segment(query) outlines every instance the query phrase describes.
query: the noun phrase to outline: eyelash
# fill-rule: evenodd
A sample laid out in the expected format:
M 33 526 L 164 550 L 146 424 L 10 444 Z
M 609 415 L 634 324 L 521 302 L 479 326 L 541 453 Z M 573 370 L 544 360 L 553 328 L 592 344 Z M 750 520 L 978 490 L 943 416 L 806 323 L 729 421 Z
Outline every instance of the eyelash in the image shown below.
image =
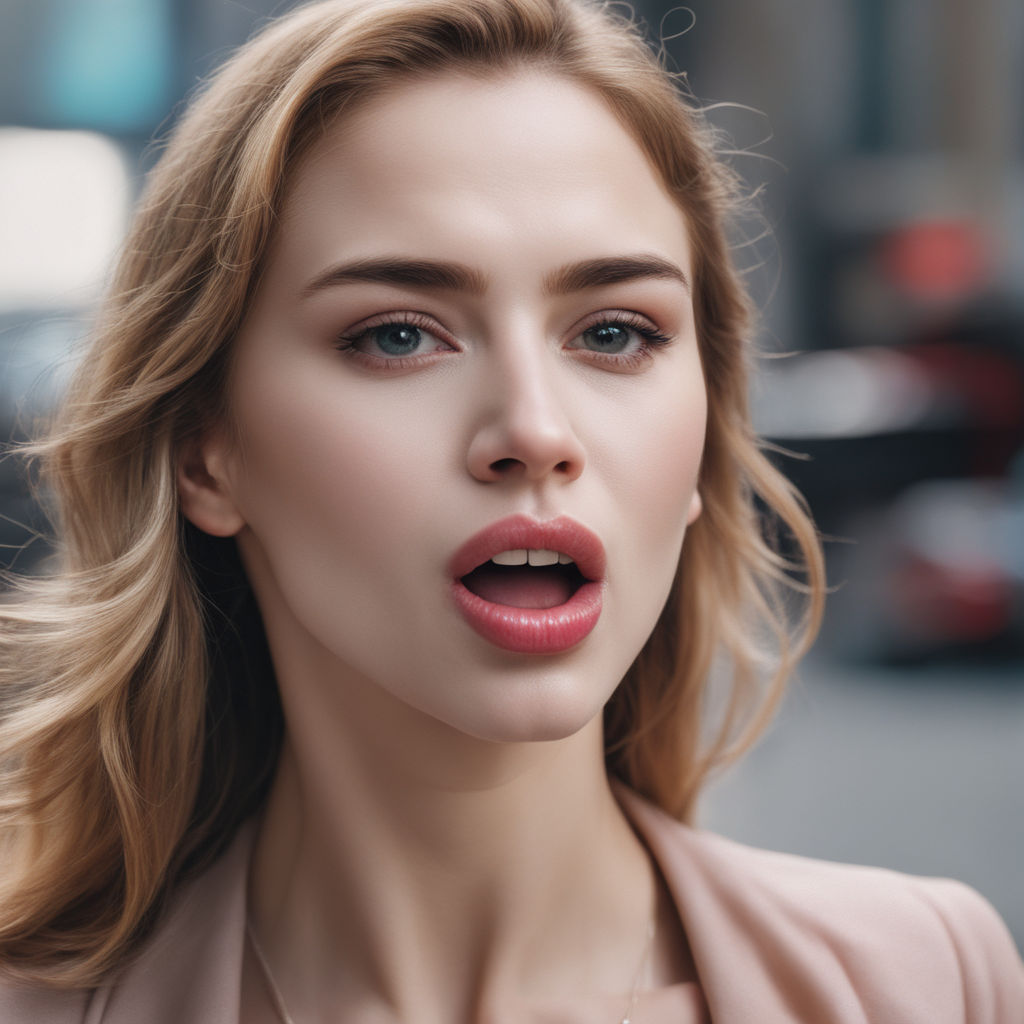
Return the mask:
M 653 358 L 656 351 L 671 344 L 673 338 L 659 330 L 651 321 L 636 312 L 621 310 L 599 312 L 584 322 L 574 334 L 573 340 L 596 328 L 612 326 L 622 327 L 639 335 L 643 342 L 638 350 L 626 354 L 604 353 L 575 346 L 569 351 L 582 352 L 588 362 L 607 365 L 620 370 L 633 370 L 642 368 Z M 335 347 L 346 356 L 374 369 L 395 371 L 422 366 L 433 353 L 385 358 L 360 350 L 357 346 L 374 331 L 387 326 L 406 325 L 423 330 L 456 350 L 433 319 L 424 314 L 413 312 L 403 312 L 394 314 L 382 314 L 359 326 L 355 332 L 340 334 Z
M 426 354 L 385 358 L 362 351 L 357 347 L 358 343 L 369 337 L 371 333 L 383 327 L 398 325 L 405 325 L 418 328 L 429 333 L 454 348 L 436 322 L 424 314 L 413 312 L 403 312 L 392 314 L 381 314 L 362 324 L 352 333 L 345 333 L 339 336 L 335 347 L 346 356 L 371 368 L 392 371 L 421 366 L 427 361 Z
M 649 320 L 636 312 L 622 310 L 602 311 L 585 321 L 576 333 L 574 339 L 595 328 L 610 326 L 624 327 L 640 336 L 643 342 L 637 351 L 625 354 L 612 354 L 583 349 L 573 349 L 585 353 L 587 360 L 598 364 L 605 363 L 619 369 L 640 369 L 652 360 L 657 351 L 671 344 L 673 338 L 661 331 Z

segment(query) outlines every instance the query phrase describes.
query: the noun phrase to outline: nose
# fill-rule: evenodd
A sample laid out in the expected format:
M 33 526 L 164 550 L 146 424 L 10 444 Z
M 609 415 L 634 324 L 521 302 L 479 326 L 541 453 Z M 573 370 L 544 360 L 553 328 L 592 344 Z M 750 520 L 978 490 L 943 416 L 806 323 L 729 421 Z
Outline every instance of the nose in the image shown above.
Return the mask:
M 583 471 L 585 459 L 584 448 L 572 425 L 558 388 L 557 369 L 542 366 L 543 359 L 513 366 L 494 367 L 493 385 L 485 390 L 483 409 L 469 446 L 467 458 L 469 473 L 480 482 L 495 482 L 511 479 L 537 483 L 552 477 L 567 483 L 577 479 Z

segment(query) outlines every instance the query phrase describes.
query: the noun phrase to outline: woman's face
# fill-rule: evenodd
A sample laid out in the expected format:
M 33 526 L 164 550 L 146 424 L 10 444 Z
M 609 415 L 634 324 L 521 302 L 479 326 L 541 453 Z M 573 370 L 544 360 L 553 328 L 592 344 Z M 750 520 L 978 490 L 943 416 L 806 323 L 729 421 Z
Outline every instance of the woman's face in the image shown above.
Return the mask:
M 240 445 L 211 440 L 206 448 L 241 523 L 239 543 L 265 618 L 285 699 L 343 705 L 348 693 L 368 687 L 468 734 L 492 740 L 550 739 L 574 733 L 599 712 L 653 628 L 670 588 L 687 524 L 699 512 L 696 484 L 705 431 L 706 399 L 690 294 L 691 258 L 685 219 L 632 139 L 598 98 L 565 80 L 535 71 L 482 79 L 450 74 L 390 90 L 331 127 L 302 163 L 290 184 L 269 261 L 237 343 L 229 397 Z M 555 550 L 578 565 L 543 566 Z

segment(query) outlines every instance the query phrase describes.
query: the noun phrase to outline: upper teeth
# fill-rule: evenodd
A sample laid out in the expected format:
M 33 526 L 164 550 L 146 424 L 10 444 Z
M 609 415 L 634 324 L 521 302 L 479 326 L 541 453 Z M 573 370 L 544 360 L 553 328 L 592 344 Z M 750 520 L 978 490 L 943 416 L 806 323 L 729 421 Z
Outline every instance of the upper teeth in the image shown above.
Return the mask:
M 500 552 L 492 556 L 491 561 L 499 565 L 519 565 L 544 566 L 558 564 L 570 564 L 574 560 L 569 556 L 553 550 L 545 549 L 514 549 Z

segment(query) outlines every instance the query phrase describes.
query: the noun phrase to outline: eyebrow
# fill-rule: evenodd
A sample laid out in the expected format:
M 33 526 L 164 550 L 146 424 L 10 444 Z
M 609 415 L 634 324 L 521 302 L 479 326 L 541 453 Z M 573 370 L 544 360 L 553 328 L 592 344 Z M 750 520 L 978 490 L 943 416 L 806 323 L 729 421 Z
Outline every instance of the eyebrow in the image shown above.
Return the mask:
M 329 267 L 310 281 L 303 290 L 303 296 L 308 297 L 320 291 L 337 285 L 356 282 L 382 283 L 428 290 L 449 290 L 482 293 L 486 288 L 486 281 L 481 274 L 467 267 L 453 263 L 429 260 L 385 256 L 358 260 Z
M 312 279 L 301 291 L 304 298 L 338 285 L 360 282 L 378 283 L 435 291 L 460 291 L 478 295 L 486 291 L 488 280 L 479 271 L 461 264 L 436 260 L 384 256 L 357 260 L 331 266 Z M 567 265 L 546 276 L 543 287 L 548 294 L 563 295 L 596 287 L 643 279 L 666 279 L 679 281 L 689 292 L 691 286 L 684 272 L 675 263 L 656 255 L 641 254 L 590 259 Z
M 667 279 L 679 281 L 689 292 L 690 286 L 685 274 L 677 265 L 661 257 L 653 255 L 635 255 L 598 258 L 568 265 L 547 276 L 545 280 L 545 289 L 551 294 L 567 294 L 595 287 L 642 279 Z

